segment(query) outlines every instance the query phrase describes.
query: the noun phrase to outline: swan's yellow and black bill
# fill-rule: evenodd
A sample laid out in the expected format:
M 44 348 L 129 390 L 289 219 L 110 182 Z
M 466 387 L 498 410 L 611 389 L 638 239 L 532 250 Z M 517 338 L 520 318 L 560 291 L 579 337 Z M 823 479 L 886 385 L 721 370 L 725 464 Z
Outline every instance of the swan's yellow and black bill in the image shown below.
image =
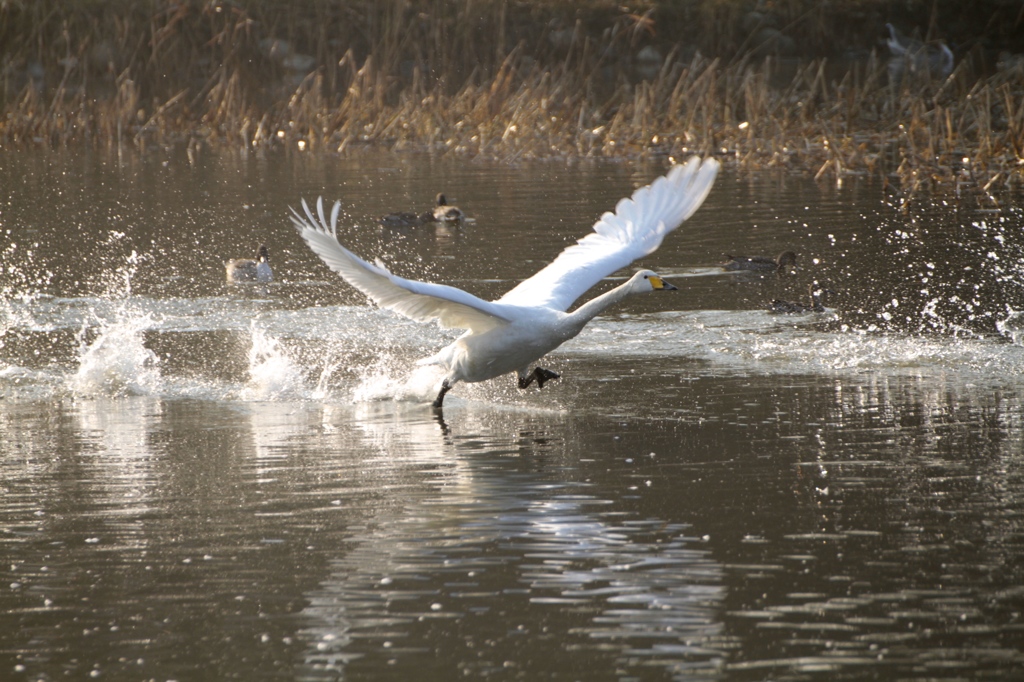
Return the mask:
M 677 290 L 677 287 L 658 276 L 652 276 L 649 280 L 654 290 Z

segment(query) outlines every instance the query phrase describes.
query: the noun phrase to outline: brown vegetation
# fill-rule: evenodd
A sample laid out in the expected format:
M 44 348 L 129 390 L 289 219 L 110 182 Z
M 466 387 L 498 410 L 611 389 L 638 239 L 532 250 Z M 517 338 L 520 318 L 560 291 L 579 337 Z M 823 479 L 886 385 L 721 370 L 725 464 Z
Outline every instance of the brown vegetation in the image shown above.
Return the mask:
M 883 31 L 887 2 L 859 0 L 825 16 L 822 3 L 805 0 L 755 4 L 741 0 L 700 0 L 661 6 L 656 2 L 636 2 L 632 10 L 601 0 L 581 4 L 552 0 L 417 0 L 281 3 L 265 0 L 242 1 L 0 0 L 0 144 L 11 146 L 90 144 L 122 149 L 177 145 L 255 149 L 282 146 L 303 150 L 345 150 L 361 144 L 508 159 L 712 153 L 746 168 L 777 167 L 804 169 L 835 182 L 850 174 L 882 174 L 909 194 L 932 187 L 1019 187 L 1024 167 L 1024 61 L 1004 54 L 997 70 L 992 52 L 1008 40 L 998 35 L 961 43 L 956 67 L 949 76 L 924 73 L 890 82 Z M 1005 31 L 1023 18 L 1009 14 L 999 25 Z M 938 12 L 933 9 L 928 30 L 935 35 Z

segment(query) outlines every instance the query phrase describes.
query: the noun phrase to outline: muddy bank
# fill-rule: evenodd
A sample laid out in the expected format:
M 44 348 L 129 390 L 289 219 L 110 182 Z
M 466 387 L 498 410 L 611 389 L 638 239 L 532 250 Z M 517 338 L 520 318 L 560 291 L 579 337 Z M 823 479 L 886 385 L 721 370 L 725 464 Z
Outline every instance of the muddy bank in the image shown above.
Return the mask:
M 608 2 L 312 2 L 284 5 L 272 2 L 42 2 L 0 3 L 0 143 L 10 148 L 86 144 L 124 149 L 179 145 L 256 150 L 283 146 L 300 151 L 342 151 L 364 145 L 508 159 L 713 154 L 742 168 L 798 168 L 830 182 L 855 174 L 881 174 L 907 196 L 932 189 L 992 192 L 1021 185 L 1024 145 L 1024 20 L 1018 6 L 995 0 L 964 10 L 961 3 L 851 2 L 827 10 L 818 2 L 765 3 L 725 0 L 620 5 Z

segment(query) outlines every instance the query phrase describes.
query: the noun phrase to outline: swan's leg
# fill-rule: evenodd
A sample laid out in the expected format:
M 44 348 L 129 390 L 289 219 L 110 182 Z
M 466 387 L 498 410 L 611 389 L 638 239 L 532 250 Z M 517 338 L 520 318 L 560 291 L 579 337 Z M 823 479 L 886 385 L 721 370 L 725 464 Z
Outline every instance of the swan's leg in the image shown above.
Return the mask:
M 558 373 L 539 367 L 534 368 L 534 374 L 539 388 L 542 388 L 545 382 L 551 380 L 561 378 Z
M 527 374 L 520 374 L 518 378 L 518 387 L 521 389 L 527 389 L 535 379 L 540 389 L 547 381 L 560 378 L 560 375 L 552 371 L 544 369 L 540 367 L 535 367 L 531 373 Z
M 452 387 L 448 380 L 444 379 L 442 383 L 441 388 L 437 396 L 431 405 L 435 408 L 441 408 L 443 403 L 444 398 L 446 394 Z

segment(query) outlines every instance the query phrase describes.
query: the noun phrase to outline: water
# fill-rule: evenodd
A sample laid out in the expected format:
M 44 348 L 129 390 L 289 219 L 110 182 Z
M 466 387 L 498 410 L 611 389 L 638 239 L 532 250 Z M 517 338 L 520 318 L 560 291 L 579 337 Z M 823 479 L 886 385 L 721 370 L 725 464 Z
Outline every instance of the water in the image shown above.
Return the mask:
M 1011 201 L 946 200 L 903 208 L 868 181 L 832 188 L 791 176 L 721 177 L 703 209 L 644 263 L 678 284 L 681 291 L 635 298 L 603 317 L 544 362 L 563 379 L 520 393 L 511 378 L 454 388 L 440 416 L 425 406 L 437 380 L 413 365 L 454 335 L 371 307 L 312 257 L 290 227 L 286 208 L 320 195 L 345 203 L 344 239 L 358 254 L 385 259 L 399 274 L 450 283 L 493 298 L 543 265 L 620 198 L 663 171 L 662 164 L 500 165 L 365 153 L 345 158 L 201 156 L 194 166 L 173 154 L 123 160 L 98 154 L 6 154 L 0 157 L 0 666 L 1 679 L 610 679 L 1018 679 L 1024 671 L 1022 536 L 1024 410 L 1021 402 L 1024 218 Z M 476 219 L 462 229 L 381 231 L 373 216 L 427 205 L 440 190 Z M 800 253 L 800 268 L 789 277 L 724 274 L 714 267 L 724 253 L 776 254 L 787 247 Z M 223 260 L 251 254 L 265 240 L 277 278 L 267 286 L 224 284 Z M 833 290 L 827 313 L 779 317 L 764 310 L 771 299 L 801 297 L 813 280 Z

